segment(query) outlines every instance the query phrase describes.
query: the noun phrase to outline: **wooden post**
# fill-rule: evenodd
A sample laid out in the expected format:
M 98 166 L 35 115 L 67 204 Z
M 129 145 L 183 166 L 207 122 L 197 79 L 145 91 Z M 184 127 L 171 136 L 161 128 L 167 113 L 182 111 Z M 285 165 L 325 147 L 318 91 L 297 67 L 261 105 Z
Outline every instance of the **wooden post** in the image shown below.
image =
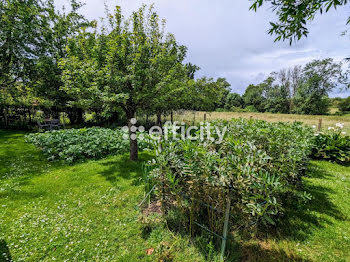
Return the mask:
M 318 130 L 318 132 L 320 132 L 322 128 L 322 119 L 319 119 Z
M 223 238 L 221 248 L 221 261 L 224 261 L 224 255 L 226 246 L 227 236 L 228 227 L 229 223 L 230 210 L 231 202 L 230 195 L 228 192 L 227 206 L 226 204 L 225 218 L 223 232 Z
M 254 119 L 253 118 L 253 116 L 250 116 L 250 120 Z
M 204 121 L 205 123 L 207 116 L 206 118 L 206 113 L 204 113 Z

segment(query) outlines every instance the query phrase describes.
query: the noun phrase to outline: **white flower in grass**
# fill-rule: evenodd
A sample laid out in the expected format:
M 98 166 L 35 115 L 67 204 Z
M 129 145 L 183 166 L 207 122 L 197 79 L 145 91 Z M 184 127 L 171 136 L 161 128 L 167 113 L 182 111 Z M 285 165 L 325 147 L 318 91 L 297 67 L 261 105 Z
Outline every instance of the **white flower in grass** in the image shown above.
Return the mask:
M 313 125 L 312 128 L 315 129 L 316 129 L 316 125 Z
M 343 136 L 344 135 L 348 134 L 346 132 L 342 132 Z
M 315 133 L 315 136 L 319 136 L 319 133 Z
M 336 123 L 336 127 L 342 129 L 343 129 L 344 125 L 343 123 Z
M 334 130 L 334 127 L 328 127 L 328 130 Z

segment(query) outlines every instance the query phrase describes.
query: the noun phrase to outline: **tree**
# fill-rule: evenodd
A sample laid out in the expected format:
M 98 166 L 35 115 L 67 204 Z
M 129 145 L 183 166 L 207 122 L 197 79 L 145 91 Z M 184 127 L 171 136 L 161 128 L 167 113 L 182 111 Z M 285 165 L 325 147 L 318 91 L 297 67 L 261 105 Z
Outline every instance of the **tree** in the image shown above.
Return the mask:
M 187 71 L 186 67 L 181 64 L 182 63 L 178 63 L 168 72 L 168 76 L 161 81 L 157 85 L 157 93 L 151 101 L 147 105 L 142 108 L 142 110 L 150 111 L 156 113 L 157 119 L 157 125 L 162 126 L 161 115 L 170 112 L 172 115 L 172 111 L 183 108 L 192 100 L 190 94 L 189 83 L 190 79 L 188 78 Z
M 228 95 L 230 92 L 230 82 L 229 84 L 225 78 L 223 78 L 219 77 L 216 81 L 216 85 L 217 85 L 216 89 L 217 97 L 217 102 L 215 106 L 217 108 L 223 108 L 225 107 L 226 99 Z
M 73 36 L 81 25 L 87 23 L 86 19 L 77 12 L 82 5 L 75 0 L 71 0 L 71 11 L 68 13 L 56 11 L 53 0 L 32 1 L 30 0 L 11 0 L 7 1 L 0 1 L 0 40 L 1 44 L 0 53 L 0 83 L 1 89 L 5 89 L 12 98 L 12 101 L 27 101 L 21 105 L 17 102 L 15 107 L 28 110 L 34 107 L 39 107 L 57 119 L 59 116 L 59 112 L 65 108 L 67 97 L 65 93 L 60 90 L 62 85 L 61 78 L 61 71 L 58 66 L 58 61 L 65 56 L 65 50 L 68 38 Z M 28 104 L 29 100 L 24 98 L 30 94 L 32 104 Z M 18 89 L 22 89 L 25 85 L 25 91 L 21 92 L 17 92 Z
M 289 40 L 290 44 L 296 40 L 300 40 L 303 36 L 307 37 L 309 33 L 307 26 L 308 22 L 312 21 L 317 13 L 328 12 L 332 7 L 336 8 L 340 6 L 344 6 L 348 4 L 348 0 L 305 0 L 301 1 L 269 0 L 255 0 L 249 9 L 256 11 L 265 2 L 271 3 L 273 12 L 278 16 L 278 22 L 270 22 L 271 27 L 268 33 L 272 35 L 276 35 L 275 41 L 285 40 Z M 347 21 L 348 25 L 350 22 L 350 16 Z
M 195 74 L 199 69 L 200 71 L 200 67 L 198 67 L 198 66 L 191 63 L 187 63 L 185 66 L 187 71 L 187 74 L 188 78 L 193 79 L 195 78 Z
M 242 96 L 244 101 L 245 107 L 250 106 L 254 106 L 254 108 L 260 112 L 264 112 L 265 108 L 266 99 L 265 98 L 263 95 L 264 91 L 264 88 L 260 85 L 251 85 L 253 84 L 249 85 Z
M 227 110 L 233 110 L 235 108 L 242 108 L 244 104 L 244 102 L 241 96 L 237 93 L 229 93 L 226 98 L 225 104 L 224 108 Z
M 16 85 L 16 81 L 26 82 L 30 80 L 34 73 L 33 70 L 35 67 L 37 57 L 43 53 L 43 36 L 42 31 L 48 24 L 46 9 L 43 1 L 31 0 L 0 0 L 0 41 L 1 45 L 0 50 L 0 87 L 1 89 L 10 87 Z
M 342 114 L 349 114 L 350 112 L 350 95 L 348 98 L 344 99 L 343 100 L 339 102 L 339 109 Z
M 72 123 L 76 122 L 77 118 L 83 118 L 80 116 L 73 117 L 73 110 L 66 110 L 67 106 L 67 94 L 60 88 L 63 86 L 61 74 L 62 74 L 58 64 L 59 60 L 66 57 L 66 47 L 68 43 L 68 39 L 76 35 L 80 28 L 92 25 L 83 16 L 78 13 L 83 4 L 74 0 L 70 0 L 71 11 L 67 13 L 57 11 L 52 0 L 50 0 L 46 5 L 48 15 L 47 16 L 49 23 L 43 30 L 43 44 L 45 47 L 42 53 L 38 58 L 36 65 L 36 78 L 34 79 L 35 83 L 35 88 L 37 95 L 44 98 L 49 101 L 51 105 L 50 110 L 55 118 L 59 118 L 59 111 L 67 111 L 67 112 Z
M 289 85 L 289 77 L 286 70 L 282 70 L 278 73 L 274 73 L 263 82 L 260 86 L 264 90 L 263 94 L 266 100 L 265 103 L 265 110 L 269 112 L 276 113 L 289 113 L 290 100 Z
M 304 83 L 298 90 L 297 94 L 294 100 L 295 102 L 295 107 L 294 112 L 298 114 L 319 115 L 323 115 L 328 114 L 330 103 L 328 96 L 329 95 L 319 93 L 319 92 L 310 90 L 310 86 L 306 83 Z
M 299 66 L 289 69 L 283 69 L 278 72 L 274 72 L 265 80 L 257 86 L 251 85 L 247 88 L 243 98 L 246 106 L 254 106 L 258 111 L 262 112 L 266 111 L 276 113 L 288 113 L 292 112 L 302 114 L 327 114 L 330 103 L 329 104 L 328 93 L 336 87 L 346 87 L 348 80 L 348 72 L 342 71 L 342 63 L 338 63 L 329 58 L 321 60 L 313 60 L 304 67 Z
M 130 139 L 130 159 L 135 161 L 138 157 L 138 145 L 132 130 L 132 120 L 138 110 L 163 110 L 171 97 L 167 94 L 178 79 L 177 75 L 184 71 L 182 63 L 186 54 L 186 47 L 179 45 L 173 35 L 164 33 L 164 22 L 160 21 L 152 6 L 146 12 L 146 5 L 135 12 L 127 19 L 122 16 L 121 9 L 118 5 L 113 16 L 108 14 L 109 28 L 103 28 L 89 34 L 82 32 L 78 38 L 72 40 L 71 48 L 76 51 L 69 51 L 67 59 L 62 59 L 61 64 L 66 81 L 65 89 L 68 94 L 74 95 L 76 92 L 91 100 L 97 93 L 105 106 L 120 106 L 124 111 L 128 120 Z M 91 44 L 91 48 L 83 48 L 79 54 L 79 46 Z M 83 70 L 87 66 L 93 70 Z
M 99 111 L 111 102 L 104 98 L 108 97 L 108 92 L 104 92 L 104 87 L 107 86 L 107 82 L 104 78 L 103 66 L 104 66 L 105 57 L 100 60 L 99 54 L 104 45 L 101 45 L 102 39 L 97 36 L 96 31 L 89 33 L 84 27 L 78 35 L 70 39 L 67 48 L 67 57 L 60 60 L 59 65 L 62 71 L 62 79 L 63 85 L 61 89 L 63 91 L 68 95 L 67 104 L 71 109 L 71 114 L 70 119 L 73 120 L 73 123 L 80 122 L 82 117 L 82 112 L 89 109 L 93 111 Z M 114 101 L 113 96 L 111 98 L 112 102 Z
M 302 70 L 302 78 L 303 80 L 297 91 L 295 98 L 295 112 L 305 114 L 328 114 L 329 104 L 328 93 L 336 87 L 340 87 L 342 85 L 346 85 L 347 81 L 347 76 L 343 74 L 342 67 L 342 63 L 335 63 L 332 59 L 328 58 L 329 59 L 315 60 L 307 64 Z
M 202 77 L 202 78 L 195 80 L 190 81 L 188 85 L 189 89 L 188 94 L 191 99 L 188 110 L 189 109 L 207 111 L 213 111 L 220 107 L 223 108 L 225 104 L 225 99 L 229 92 L 230 85 L 225 78 L 218 78 L 216 81 L 212 78 Z

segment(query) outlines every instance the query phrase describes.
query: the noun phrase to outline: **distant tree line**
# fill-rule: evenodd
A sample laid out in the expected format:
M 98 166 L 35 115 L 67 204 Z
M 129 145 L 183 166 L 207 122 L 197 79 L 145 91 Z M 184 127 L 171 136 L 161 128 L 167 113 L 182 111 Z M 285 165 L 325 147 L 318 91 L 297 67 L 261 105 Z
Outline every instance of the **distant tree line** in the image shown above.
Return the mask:
M 256 12 L 260 8 L 264 5 L 271 7 L 270 9 L 274 14 L 275 21 L 271 21 L 268 33 L 275 36 L 275 41 L 288 41 L 292 44 L 309 35 L 309 31 L 308 27 L 310 22 L 314 20 L 318 13 L 321 15 L 326 14 L 329 10 L 347 6 L 350 2 L 346 0 L 317 0 L 295 1 L 276 0 L 272 1 L 268 0 L 253 0 L 250 9 Z M 328 93 L 330 89 L 334 88 L 334 81 L 327 82 L 324 86 L 322 78 L 325 79 L 333 72 L 328 72 L 323 76 L 311 69 L 321 63 L 321 61 L 315 61 L 308 64 L 308 68 L 304 68 L 307 72 L 303 72 L 303 80 L 306 81 L 306 85 L 300 86 L 299 91 L 291 95 L 289 99 L 291 103 L 290 112 L 315 114 L 318 113 L 326 113 L 329 105 L 329 100 L 324 93 Z M 339 103 L 339 109 L 340 113 L 349 113 L 350 99 L 348 98 Z M 329 67 L 335 69 L 333 81 L 338 76 L 339 68 Z M 323 60 L 323 66 L 330 65 L 332 61 L 327 60 Z M 347 29 L 341 33 L 344 37 L 349 35 L 349 30 Z M 350 16 L 343 24 L 350 25 Z M 350 63 L 350 58 L 345 59 Z M 301 102 L 306 98 L 306 103 Z M 348 81 L 347 86 L 350 86 Z
M 349 83 L 348 74 L 343 68 L 341 63 L 334 62 L 331 58 L 320 60 L 315 60 L 303 66 L 297 66 L 271 73 L 270 76 L 261 83 L 256 85 L 249 85 L 242 96 L 236 93 L 231 93 L 227 96 L 224 108 L 228 110 L 238 111 L 242 110 L 260 112 L 284 113 L 309 114 L 313 115 L 318 114 L 328 114 L 331 103 L 328 93 L 336 88 L 347 88 Z M 346 112 L 349 106 L 349 99 L 339 104 L 341 112 Z
M 346 98 L 343 98 L 338 97 L 331 99 L 332 101 L 332 106 L 339 109 L 339 114 L 350 114 L 350 96 Z

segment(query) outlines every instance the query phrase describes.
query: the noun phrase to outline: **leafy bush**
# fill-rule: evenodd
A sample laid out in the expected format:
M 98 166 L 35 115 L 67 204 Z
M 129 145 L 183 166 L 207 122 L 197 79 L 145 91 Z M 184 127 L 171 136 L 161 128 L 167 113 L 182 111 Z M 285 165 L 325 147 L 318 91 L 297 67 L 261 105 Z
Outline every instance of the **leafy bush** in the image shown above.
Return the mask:
M 347 98 L 342 100 L 339 104 L 339 109 L 342 114 L 346 114 L 350 113 L 350 96 Z
M 323 159 L 332 161 L 340 163 L 345 163 L 350 161 L 350 136 L 347 136 L 345 132 L 342 132 L 343 125 L 339 123 L 334 127 L 330 127 L 326 133 L 319 133 L 315 134 L 314 141 L 314 146 L 312 152 L 313 157 L 317 159 Z
M 124 139 L 123 138 L 124 132 L 119 129 L 115 130 L 95 127 L 94 128 L 72 129 L 53 131 L 48 131 L 44 133 L 37 133 L 26 136 L 27 141 L 34 144 L 41 149 L 48 158 L 48 160 L 63 160 L 67 162 L 74 162 L 78 160 L 90 158 L 99 158 L 111 154 L 115 154 L 127 152 L 129 149 L 129 141 Z M 139 145 L 141 149 L 145 147 L 145 145 L 142 141 Z
M 248 105 L 248 106 L 244 108 L 244 112 L 257 112 L 259 111 L 255 108 L 256 107 L 252 105 Z
M 283 211 L 287 201 L 296 197 L 309 198 L 309 194 L 300 192 L 301 181 L 308 162 L 308 157 L 311 151 L 312 129 L 304 126 L 300 123 L 268 123 L 264 121 L 239 119 L 230 121 L 217 121 L 213 123 L 216 127 L 227 128 L 226 136 L 221 144 L 209 141 L 161 141 L 163 149 L 149 165 L 152 169 L 149 173 L 149 177 L 159 183 L 157 197 L 163 201 L 163 207 L 178 210 L 183 214 L 178 217 L 184 217 L 183 224 L 193 231 L 193 222 L 203 223 L 213 231 L 221 232 L 222 228 L 225 207 L 227 199 L 231 198 L 231 225 L 245 228 L 254 226 L 274 224 Z

